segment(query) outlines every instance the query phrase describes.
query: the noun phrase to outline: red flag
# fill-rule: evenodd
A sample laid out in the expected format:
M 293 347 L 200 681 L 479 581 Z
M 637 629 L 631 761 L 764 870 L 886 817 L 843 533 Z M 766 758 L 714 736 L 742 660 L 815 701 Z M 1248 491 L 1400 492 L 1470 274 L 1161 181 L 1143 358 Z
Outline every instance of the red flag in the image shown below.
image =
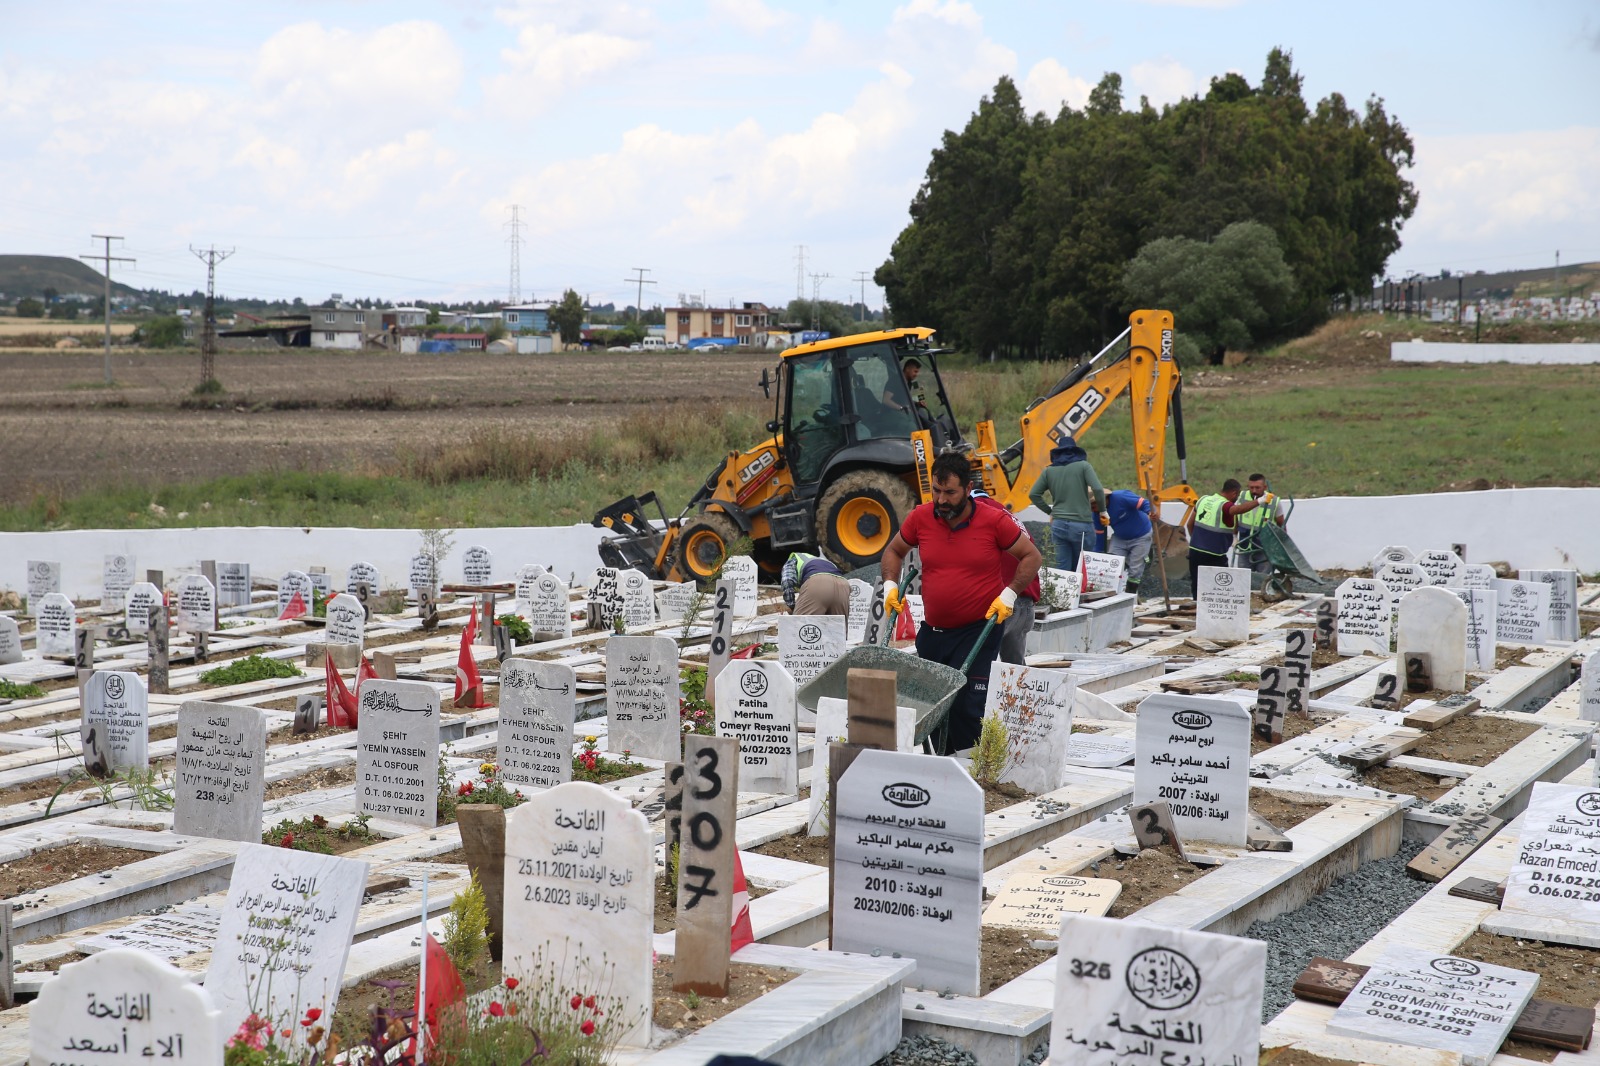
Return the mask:
M 439 1043 L 440 1018 L 444 1016 L 448 1024 L 450 1008 L 464 1008 L 465 1000 L 464 983 L 446 951 L 430 933 L 426 946 L 426 987 L 424 988 L 419 975 L 418 1000 L 423 1003 L 428 1031 L 427 1045 L 431 1047 Z M 417 1031 L 422 1029 L 420 1018 Z
M 1080 566 L 1079 571 L 1081 580 L 1080 583 L 1080 594 L 1088 592 L 1090 588 L 1087 576 L 1087 560 L 1080 553 Z
M 305 601 L 301 593 L 296 590 L 280 615 L 278 620 L 291 620 L 303 616 L 308 613 Z
M 463 632 L 456 671 L 456 681 L 454 702 L 456 707 L 482 708 L 488 706 L 484 701 L 482 684 L 471 649 L 477 633 L 477 621 L 475 611 L 469 617 Z
M 756 642 L 730 653 L 729 658 L 738 660 L 753 659 L 759 650 L 761 646 L 760 642 Z
M 355 729 L 357 722 L 357 699 L 345 684 L 334 664 L 332 655 L 327 655 L 325 659 L 326 680 L 325 685 L 327 709 L 327 720 L 330 727 Z
M 731 929 L 730 952 L 736 952 L 746 945 L 754 942 L 753 930 L 750 915 L 750 897 L 745 876 L 737 849 L 734 852 L 733 885 L 733 920 Z
M 915 640 L 917 629 L 916 622 L 909 603 L 900 612 L 896 618 L 894 640 Z

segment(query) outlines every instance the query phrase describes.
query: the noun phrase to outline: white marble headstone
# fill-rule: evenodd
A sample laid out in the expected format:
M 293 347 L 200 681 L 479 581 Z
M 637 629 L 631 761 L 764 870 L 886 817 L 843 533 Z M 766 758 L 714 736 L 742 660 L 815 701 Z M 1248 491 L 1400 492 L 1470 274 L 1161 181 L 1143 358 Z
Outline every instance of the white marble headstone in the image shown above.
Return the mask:
M 1458 1053 L 1464 1066 L 1488 1066 L 1538 986 L 1538 974 L 1428 951 L 1402 943 L 1390 943 L 1327 1022 L 1328 1033 Z
M 216 594 L 211 582 L 204 575 L 190 574 L 180 578 L 174 591 L 174 599 L 176 607 L 176 627 L 178 631 L 191 633 L 210 632 L 215 628 Z
M 824 806 L 828 791 L 828 744 L 835 742 L 846 742 L 848 734 L 848 700 L 836 697 L 820 697 L 817 702 L 814 754 L 809 772 L 810 789 L 808 820 L 808 836 L 826 836 L 828 829 L 828 813 Z M 898 705 L 896 709 L 896 751 L 911 752 L 915 747 L 914 738 L 917 715 L 915 708 Z
M 1524 581 L 1541 582 L 1548 586 L 1550 595 L 1549 622 L 1546 632 L 1546 639 L 1561 641 L 1577 641 L 1579 637 L 1579 617 L 1577 599 L 1579 576 L 1575 569 L 1534 569 L 1519 571 L 1519 578 Z
M 267 741 L 266 715 L 261 709 L 241 705 L 194 701 L 184 703 L 178 713 L 177 754 L 174 791 L 174 833 L 251 842 L 261 841 Z
M 163 603 L 161 590 L 149 582 L 137 582 L 130 589 L 126 600 L 125 617 L 125 626 L 131 636 L 142 636 L 148 633 L 150 611 Z
M 873 596 L 873 587 L 868 583 L 859 579 L 848 579 L 849 593 L 847 624 L 847 641 L 851 644 L 858 644 L 862 642 L 866 633 Z
M 1417 564 L 1413 563 L 1389 563 L 1379 570 L 1376 576 L 1388 589 L 1390 601 L 1391 619 L 1397 619 L 1399 601 L 1409 591 L 1422 587 L 1427 583 L 1423 572 Z
M 278 1029 L 293 1029 L 293 1041 L 304 1041 L 307 1031 L 296 1023 L 309 1008 L 320 1009 L 325 1020 L 333 1017 L 367 879 L 368 864 L 360 860 L 246 843 L 238 851 L 205 984 L 221 1011 L 224 1031 L 230 1035 L 254 1012 L 272 1021 Z M 270 950 L 262 944 L 283 940 L 282 950 Z
M 381 591 L 381 573 L 371 562 L 359 561 L 348 566 L 344 591 L 354 595 L 360 583 L 366 583 L 374 592 Z
M 591 625 L 610 631 L 621 609 L 620 572 L 616 567 L 597 567 L 588 589 L 587 600 Z
M 1486 564 L 1466 564 L 1463 568 L 1462 584 L 1466 587 L 1471 588 L 1492 589 L 1494 581 L 1498 579 L 1494 567 Z
M 614 791 L 586 782 L 570 782 L 537 794 L 506 813 L 505 860 L 504 972 L 507 976 L 581 996 L 597 995 L 611 1020 L 623 1026 L 622 1045 L 643 1046 L 650 1036 L 652 938 L 655 890 L 651 835 L 646 819 Z
M 14 619 L 0 615 L 0 665 L 20 662 L 24 659 L 19 628 Z
M 331 578 L 324 568 L 314 566 L 309 569 L 307 576 L 314 592 L 320 596 L 324 601 L 331 596 L 333 587 Z M 307 602 L 309 607 L 312 601 L 308 598 Z
M 1600 652 L 1594 652 L 1584 658 L 1580 675 L 1580 690 L 1579 715 L 1581 720 L 1600 722 Z
M 1382 656 L 1390 652 L 1391 624 L 1390 591 L 1383 581 L 1373 578 L 1350 577 L 1337 587 L 1338 612 L 1337 623 L 1337 651 L 1340 656 L 1356 656 L 1367 652 Z
M 1080 566 L 1084 571 L 1089 591 L 1104 591 L 1119 593 L 1124 591 L 1126 580 L 1126 560 L 1124 556 L 1086 551 L 1080 554 Z
M 1517 855 L 1506 882 L 1502 909 L 1560 918 L 1590 928 L 1590 937 L 1600 936 L 1600 789 L 1548 782 L 1535 782 L 1521 825 Z
M 408 575 L 408 587 L 413 596 L 421 591 L 437 588 L 437 567 L 431 555 L 420 553 L 411 557 Z
M 1075 610 L 1079 607 L 1082 590 L 1082 579 L 1078 572 L 1046 567 L 1040 571 L 1042 601 L 1054 610 L 1061 611 Z
M 29 599 L 36 621 L 36 646 L 39 656 L 72 656 L 75 651 L 76 617 L 74 603 L 60 592 L 51 592 L 35 600 Z
M 356 793 L 360 812 L 394 821 L 431 827 L 436 824 L 440 735 L 440 696 L 437 687 L 421 682 L 368 679 L 358 687 L 358 723 Z
M 218 605 L 222 607 L 249 605 L 252 598 L 251 564 L 245 562 L 217 562 L 217 589 Z
M 741 791 L 791 795 L 798 795 L 798 756 L 796 684 L 779 662 L 757 660 L 731 661 L 715 680 L 715 706 L 717 735 L 738 738 L 740 759 L 739 786 Z
M 1201 840 L 1242 846 L 1246 844 L 1252 714 L 1235 701 L 1216 697 L 1156 693 L 1139 703 L 1136 726 L 1136 753 L 1133 804 L 1168 802 L 1179 838 L 1186 842 Z
M 1215 567 L 1200 566 L 1198 570 L 1198 580 L 1195 637 L 1203 639 L 1226 641 L 1244 641 L 1249 640 L 1250 586 L 1250 571 L 1245 568 Z
M 1422 572 L 1427 584 L 1436 586 L 1459 587 L 1464 583 L 1464 563 L 1453 551 L 1436 549 L 1422 552 L 1417 558 L 1415 564 Z
M 1406 546 L 1387 546 L 1373 557 L 1370 566 L 1374 577 L 1379 576 L 1378 572 L 1386 565 L 1395 564 L 1411 564 L 1415 562 L 1415 553 Z
M 626 569 L 618 572 L 618 589 L 621 600 L 621 612 L 625 628 L 630 632 L 652 625 L 655 621 L 654 597 L 650 578 L 638 569 Z
M 1542 582 L 1497 579 L 1494 584 L 1497 600 L 1497 641 L 1504 642 L 1538 644 L 1548 639 L 1550 587 Z
M 501 776 L 506 782 L 537 788 L 550 788 L 571 780 L 576 700 L 576 677 L 572 668 L 563 664 L 513 657 L 501 663 L 499 708 L 498 755 Z
M 1006 760 L 999 781 L 1013 784 L 1032 794 L 1044 794 L 1062 786 L 1077 681 L 1067 670 L 1034 668 L 998 662 L 993 665 L 985 706 L 986 715 L 999 715 L 1007 730 Z
M 711 595 L 700 590 L 693 582 L 668 583 L 655 597 L 657 616 L 662 621 L 683 621 L 685 632 L 692 626 L 705 623 L 709 620 L 711 605 Z
M 606 643 L 607 707 L 608 720 L 607 749 L 612 752 L 628 751 L 637 756 L 671 762 L 682 755 L 679 710 L 681 694 L 677 644 L 672 638 L 660 636 L 613 636 Z
M 463 583 L 470 585 L 482 585 L 491 583 L 493 579 L 492 555 L 486 547 L 479 545 L 472 545 L 464 550 L 462 563 Z
M 212 995 L 167 961 L 134 948 L 115 948 L 63 966 L 58 976 L 43 983 L 28 1020 L 29 1063 L 40 1066 L 132 1066 L 154 1062 L 188 1063 L 203 1066 L 220 1066 L 224 1057 L 224 1021 Z
M 1423 652 L 1430 657 L 1433 687 L 1443 692 L 1461 692 L 1466 686 L 1468 612 L 1466 605 L 1452 590 L 1429 586 L 1409 591 L 1400 600 L 1396 641 L 1398 678 L 1406 678 L 1405 655 Z
M 37 606 L 44 597 L 51 594 L 59 594 L 61 565 L 58 561 L 29 560 L 26 565 L 28 604 L 30 613 L 37 615 Z
M 868 749 L 861 752 L 836 785 L 837 803 L 832 887 L 833 951 L 898 953 L 918 961 L 907 985 L 970 996 L 979 995 L 979 932 L 982 904 L 983 791 L 954 758 Z
M 325 641 L 329 644 L 364 646 L 365 611 L 359 599 L 350 593 L 340 593 L 327 602 L 325 610 Z
M 314 593 L 314 586 L 308 573 L 298 570 L 289 570 L 279 578 L 277 598 L 277 614 L 280 618 L 289 607 L 294 597 L 298 593 L 304 603 L 306 615 L 310 615 L 313 609 Z
M 103 561 L 101 609 L 121 610 L 125 608 L 127 594 L 136 579 L 136 560 L 134 556 L 123 554 L 106 554 Z
M 784 615 L 778 618 L 778 637 L 779 659 L 791 675 L 797 688 L 802 687 L 843 655 L 846 650 L 847 620 L 844 616 L 828 615 L 808 616 Z
M 1478 671 L 1493 671 L 1496 659 L 1497 610 L 1497 595 L 1492 589 L 1459 587 L 1451 589 L 1463 602 L 1467 612 L 1467 624 L 1466 628 L 1468 669 Z
M 1257 1062 L 1260 1048 L 1260 1026 L 1267 948 L 1262 941 L 1115 919 L 1070 914 L 1063 917 L 1060 928 L 1049 1061 L 1053 1066 L 1124 1066 L 1129 1063 L 1206 1066 Z
M 107 752 L 111 771 L 144 770 L 148 767 L 148 702 L 144 680 L 133 672 L 97 670 L 85 685 L 80 734 L 86 738 L 91 729 L 96 731 L 95 750 Z
M 753 618 L 757 616 L 758 588 L 758 569 L 754 560 L 747 556 L 732 555 L 725 558 L 722 577 L 734 583 L 733 613 L 735 618 Z
M 553 574 L 544 572 L 527 585 L 526 589 L 519 585 L 519 598 L 525 604 L 530 627 L 537 633 L 554 633 L 562 637 L 570 637 L 572 633 L 572 624 L 568 585 Z M 524 598 L 524 592 L 528 594 L 528 598 Z

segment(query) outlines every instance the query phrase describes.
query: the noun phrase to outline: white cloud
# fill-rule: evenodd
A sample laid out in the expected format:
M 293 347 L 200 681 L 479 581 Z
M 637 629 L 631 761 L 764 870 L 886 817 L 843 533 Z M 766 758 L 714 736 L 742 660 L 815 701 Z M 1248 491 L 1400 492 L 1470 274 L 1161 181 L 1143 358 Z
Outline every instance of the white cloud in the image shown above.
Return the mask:
M 290 26 L 267 39 L 259 48 L 252 82 L 267 111 L 311 120 L 389 124 L 385 116 L 413 123 L 419 114 L 439 114 L 450 106 L 462 83 L 463 59 L 448 33 L 439 24 L 410 20 L 363 33 L 309 22 Z
M 1241 6 L 1246 0 L 1141 0 L 1141 2 L 1154 6 L 1165 6 L 1220 10 L 1229 9 Z
M 522 7 L 496 10 L 497 19 L 516 30 L 515 45 L 499 51 L 503 71 L 482 80 L 485 98 L 502 114 L 524 115 L 544 109 L 557 98 L 581 84 L 634 64 L 650 51 L 654 20 L 648 11 L 623 4 L 571 6 L 527 2 Z
M 1181 63 L 1168 57 L 1140 62 L 1131 66 L 1129 82 L 1132 91 L 1128 104 L 1136 103 L 1135 97 L 1139 95 L 1147 96 L 1152 104 L 1158 107 L 1167 103 L 1175 103 L 1184 97 L 1194 95 L 1198 88 L 1198 79 L 1190 69 Z
M 984 35 L 982 18 L 970 4 L 954 0 L 913 0 L 895 10 L 890 24 L 888 53 L 897 57 L 916 55 L 931 68 L 953 72 L 953 85 L 968 93 L 987 92 L 1001 76 L 1014 73 L 1018 61 L 1014 51 Z
M 1079 110 L 1084 106 L 1093 87 L 1091 83 L 1071 73 L 1054 58 L 1046 58 L 1033 65 L 1021 86 L 1024 103 L 1030 111 L 1042 111 L 1053 118 L 1059 112 L 1063 104 Z
M 760 0 L 711 0 L 710 8 L 714 15 L 731 22 L 747 32 L 760 35 L 790 23 L 793 17 L 789 13 L 775 10 Z

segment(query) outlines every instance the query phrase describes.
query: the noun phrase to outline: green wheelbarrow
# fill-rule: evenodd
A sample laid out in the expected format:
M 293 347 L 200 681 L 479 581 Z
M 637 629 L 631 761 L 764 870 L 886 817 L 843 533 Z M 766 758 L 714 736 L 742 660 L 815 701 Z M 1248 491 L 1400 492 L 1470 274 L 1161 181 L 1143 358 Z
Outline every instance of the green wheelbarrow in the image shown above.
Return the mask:
M 1273 573 L 1266 578 L 1261 589 L 1262 599 L 1267 602 L 1279 602 L 1293 593 L 1293 578 L 1299 577 L 1309 581 L 1322 583 L 1322 575 L 1312 567 L 1284 529 L 1273 523 L 1258 527 L 1255 533 L 1256 543 L 1274 569 Z

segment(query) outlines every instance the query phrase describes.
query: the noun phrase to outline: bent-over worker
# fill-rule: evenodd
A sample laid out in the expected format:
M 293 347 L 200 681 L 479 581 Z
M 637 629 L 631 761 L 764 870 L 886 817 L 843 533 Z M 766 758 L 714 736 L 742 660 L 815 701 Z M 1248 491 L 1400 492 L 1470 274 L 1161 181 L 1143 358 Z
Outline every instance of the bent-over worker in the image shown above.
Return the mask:
M 1259 538 L 1260 528 L 1270 522 L 1282 527 L 1286 521 L 1277 504 L 1277 497 L 1270 491 L 1264 474 L 1254 473 L 1248 478 L 1246 488 L 1249 495 L 1258 505 L 1255 509 L 1241 515 L 1238 520 L 1238 540 L 1235 551 L 1238 564 L 1258 573 L 1270 574 L 1274 569 Z
M 823 557 L 795 551 L 788 557 L 782 569 L 781 578 L 783 598 L 791 613 L 797 615 L 828 615 L 849 616 L 849 585 L 837 565 Z
M 1121 556 L 1126 564 L 1126 592 L 1137 592 L 1141 582 L 1153 540 L 1153 530 L 1149 500 L 1130 490 L 1113 490 L 1108 494 L 1107 511 L 1110 519 L 1109 554 Z
M 915 639 L 918 656 L 959 670 L 977 646 L 967 682 L 950 708 L 945 753 L 963 750 L 976 742 L 980 731 L 992 665 L 998 653 L 1005 622 L 1011 617 L 1019 596 L 1038 576 L 1041 554 L 1005 509 L 978 505 L 969 490 L 970 466 L 963 454 L 948 452 L 938 455 L 931 468 L 932 501 L 912 510 L 882 556 L 886 612 L 905 609 L 898 584 L 905 556 L 914 545 L 920 549 L 925 620 Z M 1018 561 L 1009 585 L 1002 577 L 1001 557 L 1008 554 Z M 986 619 L 997 623 L 979 645 Z
M 1229 478 L 1223 484 L 1220 493 L 1209 494 L 1198 501 L 1187 523 L 1190 540 L 1188 559 L 1191 594 L 1198 596 L 1198 571 L 1201 566 L 1224 567 L 1228 566 L 1227 553 L 1231 548 L 1238 517 L 1256 508 L 1258 504 L 1256 500 L 1238 501 L 1242 487 L 1237 479 Z

